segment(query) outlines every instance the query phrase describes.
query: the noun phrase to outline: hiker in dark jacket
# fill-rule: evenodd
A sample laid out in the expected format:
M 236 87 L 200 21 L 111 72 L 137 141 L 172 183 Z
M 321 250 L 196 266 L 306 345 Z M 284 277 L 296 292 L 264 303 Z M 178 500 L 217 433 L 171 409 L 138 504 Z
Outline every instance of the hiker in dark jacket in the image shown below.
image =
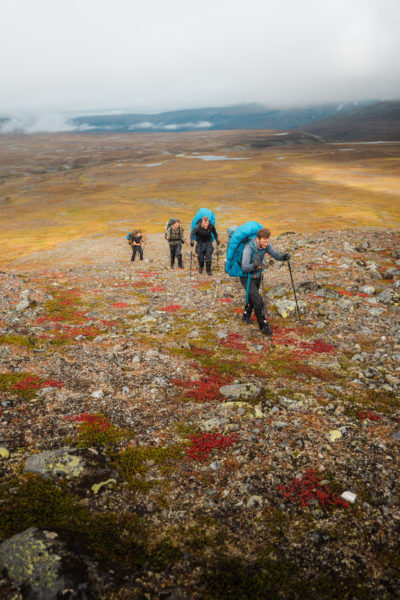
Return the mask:
M 136 253 L 139 253 L 140 260 L 143 260 L 143 239 L 141 231 L 136 231 L 129 235 L 129 242 L 132 247 L 132 254 L 131 261 L 135 261 Z
M 263 228 L 258 231 L 255 239 L 245 244 L 242 256 L 241 268 L 247 275 L 240 278 L 242 285 L 246 291 L 246 304 L 243 316 L 243 321 L 250 324 L 253 307 L 261 332 L 266 335 L 272 335 L 272 331 L 268 322 L 265 316 L 265 311 L 264 302 L 259 290 L 262 279 L 263 267 L 263 261 L 266 253 L 276 260 L 281 261 L 286 261 L 290 260 L 290 254 L 286 253 L 282 254 L 275 250 L 270 243 L 271 232 L 267 229 Z
M 192 229 L 190 237 L 192 248 L 194 245 L 194 238 L 196 235 L 196 246 L 195 251 L 198 257 L 199 267 L 199 273 L 203 273 L 204 263 L 206 264 L 206 271 L 208 275 L 211 275 L 211 268 L 212 254 L 214 250 L 212 242 L 212 234 L 214 236 L 217 246 L 220 244 L 216 230 L 207 217 L 203 217 L 199 223 Z
M 167 229 L 166 234 L 166 239 L 168 240 L 170 249 L 170 258 L 171 262 L 170 264 L 171 268 L 174 268 L 175 258 L 177 258 L 178 266 L 179 268 L 183 268 L 182 255 L 182 246 L 185 242 L 184 235 L 184 231 L 180 224 L 180 220 L 175 220 L 175 222 Z

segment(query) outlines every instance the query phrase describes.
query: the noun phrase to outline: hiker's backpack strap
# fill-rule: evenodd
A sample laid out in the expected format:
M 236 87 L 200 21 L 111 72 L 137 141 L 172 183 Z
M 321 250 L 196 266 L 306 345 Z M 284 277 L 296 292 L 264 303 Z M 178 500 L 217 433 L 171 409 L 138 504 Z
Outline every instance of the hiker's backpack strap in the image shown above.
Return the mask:
M 249 296 L 249 291 L 250 285 L 251 275 L 249 272 L 247 277 L 246 294 L 246 305 L 248 304 Z

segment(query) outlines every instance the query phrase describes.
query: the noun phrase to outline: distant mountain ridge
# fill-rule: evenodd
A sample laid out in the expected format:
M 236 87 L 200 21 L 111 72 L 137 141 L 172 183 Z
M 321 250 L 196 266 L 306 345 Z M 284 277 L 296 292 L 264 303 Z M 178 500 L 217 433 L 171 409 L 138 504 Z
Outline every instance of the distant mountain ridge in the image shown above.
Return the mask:
M 267 107 L 259 104 L 244 104 L 232 106 L 169 111 L 156 114 L 128 113 L 89 114 L 76 117 L 58 114 L 18 115 L 6 117 L 0 115 L 0 134 L 62 132 L 97 132 L 108 133 L 141 132 L 176 132 L 245 130 L 250 131 L 262 130 L 300 133 L 330 141 L 400 141 L 400 100 L 394 101 L 365 101 L 357 103 L 341 104 L 334 103 L 292 108 Z
M 354 109 L 354 104 L 332 104 L 317 105 L 300 108 L 281 109 L 277 108 L 270 108 L 257 104 L 246 104 L 233 106 L 171 111 L 152 115 L 144 114 L 95 115 L 83 116 L 72 119 L 71 123 L 81 130 L 99 131 L 132 132 L 190 131 L 203 130 L 209 131 L 216 130 L 232 130 L 239 129 L 243 130 L 262 129 L 284 130 L 296 128 Z M 367 101 L 359 105 L 369 104 Z
M 332 116 L 297 128 L 298 130 L 320 136 L 331 140 L 340 141 L 400 141 L 400 101 L 385 101 L 353 109 L 339 115 Z

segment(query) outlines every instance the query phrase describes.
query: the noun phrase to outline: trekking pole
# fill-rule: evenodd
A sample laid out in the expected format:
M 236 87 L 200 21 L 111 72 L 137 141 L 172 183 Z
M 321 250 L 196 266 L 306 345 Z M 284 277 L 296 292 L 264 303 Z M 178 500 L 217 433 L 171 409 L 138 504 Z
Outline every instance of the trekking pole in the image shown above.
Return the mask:
M 261 275 L 261 287 L 263 292 L 264 300 L 264 306 L 267 319 L 268 322 L 270 322 L 269 313 L 268 314 L 267 304 L 267 300 L 265 292 L 264 283 L 263 272 Z
M 191 249 L 190 256 L 190 277 L 192 277 L 192 263 L 193 253 Z
M 218 270 L 219 262 L 219 252 L 218 245 L 216 251 L 217 264 L 217 268 Z
M 293 279 L 291 266 L 290 261 L 287 261 L 288 266 L 291 280 L 292 285 L 295 299 L 298 317 L 299 320 L 301 320 L 299 308 L 296 294 L 294 281 Z

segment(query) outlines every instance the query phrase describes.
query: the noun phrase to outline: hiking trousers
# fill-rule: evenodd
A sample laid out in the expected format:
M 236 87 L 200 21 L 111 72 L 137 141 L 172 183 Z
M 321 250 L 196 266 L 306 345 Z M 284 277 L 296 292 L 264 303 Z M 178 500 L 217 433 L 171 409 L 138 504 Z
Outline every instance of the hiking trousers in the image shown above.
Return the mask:
M 204 242 L 197 242 L 196 246 L 195 251 L 198 257 L 199 267 L 202 268 L 204 267 L 204 262 L 206 263 L 207 273 L 211 268 L 211 264 L 212 256 L 214 249 L 211 241 Z
M 140 260 L 143 260 L 143 248 L 140 246 L 133 246 L 132 249 L 132 254 L 131 261 L 134 261 L 136 256 L 137 251 L 138 252 L 140 257 Z
M 172 267 L 173 267 L 175 262 L 175 258 L 177 259 L 178 265 L 181 269 L 183 267 L 182 258 L 182 244 L 181 242 L 175 243 L 170 243 L 172 242 L 169 243 L 170 249 L 171 268 Z
M 261 278 L 255 278 L 251 277 L 249 287 L 248 304 L 249 318 L 253 309 L 259 323 L 265 320 L 264 303 L 263 299 L 259 291 L 261 283 Z M 245 291 L 247 290 L 248 276 L 240 277 L 241 283 Z

